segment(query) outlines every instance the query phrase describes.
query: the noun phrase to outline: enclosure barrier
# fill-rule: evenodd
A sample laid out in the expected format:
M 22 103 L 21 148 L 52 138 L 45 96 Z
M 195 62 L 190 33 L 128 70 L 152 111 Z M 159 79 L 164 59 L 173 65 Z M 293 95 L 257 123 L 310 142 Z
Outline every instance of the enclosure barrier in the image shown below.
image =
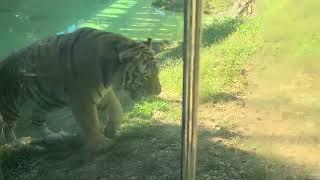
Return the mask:
M 183 79 L 183 89 L 182 124 L 182 163 L 181 180 L 195 180 L 196 157 L 197 135 L 197 117 L 199 76 L 199 54 L 201 43 L 201 26 L 202 4 L 202 0 L 185 0 L 184 27 L 184 56 Z

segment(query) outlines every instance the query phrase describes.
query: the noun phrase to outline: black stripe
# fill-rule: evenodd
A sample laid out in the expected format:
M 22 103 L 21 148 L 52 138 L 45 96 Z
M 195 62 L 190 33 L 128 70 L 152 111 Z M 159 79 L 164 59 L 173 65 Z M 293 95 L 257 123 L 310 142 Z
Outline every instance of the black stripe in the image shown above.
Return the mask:
M 55 108 L 63 107 L 67 105 L 66 101 L 62 100 L 63 98 L 64 97 L 60 97 L 60 94 L 56 94 L 48 88 L 47 88 L 45 84 L 44 84 L 40 81 L 36 79 L 35 78 L 29 86 L 29 92 L 30 92 L 32 96 L 32 100 L 34 101 L 45 110 L 49 110 Z
M 56 35 L 56 37 L 55 41 L 56 41 L 59 46 L 60 44 L 60 43 L 62 35 Z
M 37 50 L 37 55 L 38 55 L 37 59 L 40 60 L 41 58 L 41 45 L 39 43 Z
M 74 57 L 74 49 L 75 45 L 78 41 L 80 37 L 86 37 L 86 35 L 87 35 L 94 31 L 93 29 L 82 29 L 84 30 L 80 30 L 80 31 L 75 38 L 70 47 L 70 59 L 69 59 L 71 70 L 75 77 L 77 76 L 77 73 L 73 67 L 75 66 Z
M 45 88 L 44 89 L 42 83 L 38 82 L 40 81 L 35 80 L 34 83 L 33 87 L 35 91 L 33 92 L 37 93 L 36 95 L 36 99 L 34 99 L 39 101 L 38 103 L 40 104 L 41 103 L 45 104 L 47 108 L 52 107 L 50 106 L 54 106 L 54 104 L 55 103 L 51 102 L 51 96 L 50 98 Z
M 3 119 L 3 121 L 8 124 L 9 123 L 10 124 L 15 122 L 15 121 L 20 117 L 10 113 L 6 112 L 8 111 L 3 111 L 1 112 Z
M 4 67 L 3 68 L 0 77 L 1 75 L 1 83 L 5 85 L 1 87 L 1 108 L 0 110 L 3 111 L 8 112 L 5 114 L 11 114 L 15 117 L 17 117 L 17 111 L 15 106 L 16 104 L 16 100 L 18 96 L 19 90 L 17 86 L 17 77 L 15 71 L 16 68 L 15 68 L 11 66 L 15 66 L 15 62 L 14 64 L 9 63 L 11 64 L 8 64 Z
M 41 82 L 37 81 L 35 81 L 35 86 L 37 87 L 36 91 L 37 93 L 36 97 L 37 96 L 36 102 L 40 105 L 45 106 L 43 107 L 47 110 L 54 108 L 60 107 L 56 100 L 57 99 L 59 99 L 53 96 L 55 95 L 50 94 L 48 89 L 44 88 L 43 84 Z
M 1 100 L 3 110 L 6 112 L 6 116 L 13 116 L 13 118 L 15 118 L 19 117 L 17 109 L 15 105 L 16 103 L 17 94 L 17 90 L 14 89 L 17 87 L 13 87 L 9 85 L 2 93 L 3 93 L 3 97 L 2 102 Z
M 61 63 L 63 60 L 63 53 L 62 55 L 63 47 L 63 41 L 62 36 L 64 35 L 57 35 L 55 40 L 56 42 L 56 47 L 55 52 L 52 53 L 57 53 L 60 61 Z M 48 50 L 50 51 L 50 47 Z
M 90 34 L 94 36 L 90 37 L 90 39 L 99 39 L 99 36 L 107 34 L 105 31 L 101 31 L 95 30 L 94 29 L 95 33 Z

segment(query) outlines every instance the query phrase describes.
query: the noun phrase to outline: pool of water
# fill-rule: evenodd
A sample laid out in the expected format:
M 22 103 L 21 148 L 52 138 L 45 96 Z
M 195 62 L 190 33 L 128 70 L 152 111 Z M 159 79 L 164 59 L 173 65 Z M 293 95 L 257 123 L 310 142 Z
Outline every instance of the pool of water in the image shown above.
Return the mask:
M 50 35 L 66 33 L 73 31 L 80 27 L 92 27 L 122 34 L 134 39 L 143 40 L 150 37 L 156 40 L 174 40 L 181 41 L 183 32 L 183 18 L 182 13 L 164 11 L 151 7 L 151 0 L 59 0 L 52 1 L 48 0 L 30 0 L 26 1 L 20 0 L 5 0 L 1 2 L 0 11 L 0 59 L 2 59 L 13 51 L 25 46 L 34 41 Z

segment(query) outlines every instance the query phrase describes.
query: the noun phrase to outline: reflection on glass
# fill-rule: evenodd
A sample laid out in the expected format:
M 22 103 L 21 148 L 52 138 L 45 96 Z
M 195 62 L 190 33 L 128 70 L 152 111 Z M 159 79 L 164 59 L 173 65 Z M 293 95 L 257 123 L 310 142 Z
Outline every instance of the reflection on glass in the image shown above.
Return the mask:
M 208 20 L 204 27 L 201 65 L 200 88 L 201 102 L 199 108 L 199 138 L 197 162 L 197 179 L 264 179 L 268 180 L 301 179 L 320 179 L 319 116 L 319 83 L 320 78 L 319 49 L 320 45 L 319 22 L 315 19 L 319 18 L 319 11 L 315 10 L 320 6 L 319 1 L 313 0 L 298 3 L 291 1 L 263 0 L 255 2 L 248 0 L 227 1 L 207 0 L 208 4 L 212 3 L 215 8 L 210 11 L 214 16 L 212 21 Z
M 183 21 L 183 2 L 168 0 L 163 2 L 155 0 L 78 0 L 36 1 L 6 0 L 0 3 L 0 111 L 2 123 L 0 174 L 4 179 L 149 179 L 180 179 L 181 133 L 182 51 Z M 116 35 L 103 33 L 104 31 L 120 34 L 126 38 L 120 38 Z M 155 52 L 155 59 L 151 56 L 149 44 Z M 108 87 L 111 82 L 113 91 L 103 88 L 102 84 Z M 92 123 L 98 116 L 100 126 Z M 16 123 L 14 131 L 17 139 L 15 141 L 12 130 Z M 167 3 L 172 4 L 169 8 L 162 5 Z M 161 94 L 158 83 L 158 75 L 161 85 Z M 101 133 L 110 138 L 101 137 Z M 123 113 L 121 119 L 121 106 Z

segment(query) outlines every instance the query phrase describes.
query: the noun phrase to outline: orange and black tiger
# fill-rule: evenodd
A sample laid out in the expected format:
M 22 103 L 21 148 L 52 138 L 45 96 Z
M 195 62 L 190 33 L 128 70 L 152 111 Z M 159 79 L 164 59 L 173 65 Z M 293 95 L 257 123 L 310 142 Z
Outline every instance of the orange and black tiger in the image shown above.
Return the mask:
M 97 147 L 107 145 L 108 139 L 104 136 L 113 137 L 119 126 L 122 115 L 122 111 L 121 106 L 115 94 L 114 90 L 124 89 L 133 97 L 145 95 L 158 95 L 161 91 L 161 86 L 158 77 L 159 69 L 154 58 L 154 52 L 151 47 L 151 39 L 149 38 L 144 42 L 138 42 L 118 34 L 90 28 L 81 28 L 72 33 L 53 36 L 36 42 L 10 55 L 0 63 L 0 119 L 2 116 L 2 136 L 9 142 L 15 139 L 14 129 L 21 105 L 26 101 L 31 101 L 37 105 L 34 111 L 38 114 L 44 113 L 54 108 L 58 108 L 66 106 L 70 106 L 74 116 L 85 135 L 89 148 L 97 149 Z M 103 112 L 107 112 L 109 120 L 105 129 L 105 135 L 100 130 L 98 115 Z M 40 124 L 46 122 L 41 118 L 34 117 L 36 123 L 40 121 Z

